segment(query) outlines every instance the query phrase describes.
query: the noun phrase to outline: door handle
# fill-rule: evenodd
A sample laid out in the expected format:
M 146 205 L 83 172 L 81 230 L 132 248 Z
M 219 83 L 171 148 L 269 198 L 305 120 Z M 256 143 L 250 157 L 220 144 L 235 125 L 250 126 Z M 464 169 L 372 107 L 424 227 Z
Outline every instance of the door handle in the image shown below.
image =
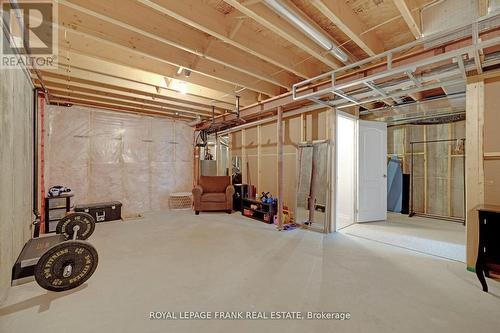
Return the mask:
M 384 173 L 383 178 L 387 178 L 387 175 L 385 174 Z

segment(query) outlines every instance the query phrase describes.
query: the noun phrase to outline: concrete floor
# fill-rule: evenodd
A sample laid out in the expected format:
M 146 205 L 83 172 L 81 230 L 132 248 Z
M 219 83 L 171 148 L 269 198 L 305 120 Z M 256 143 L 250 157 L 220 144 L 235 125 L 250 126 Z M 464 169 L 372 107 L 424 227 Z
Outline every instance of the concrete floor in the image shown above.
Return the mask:
M 411 218 L 406 215 L 392 213 L 388 213 L 388 217 L 387 221 L 364 223 L 357 223 L 341 230 L 342 233 L 409 249 L 428 254 L 462 262 L 465 262 L 466 249 L 465 247 L 466 241 L 465 226 L 461 223 L 425 218 L 416 216 Z
M 349 332 L 496 332 L 500 326 L 500 283 L 488 279 L 491 293 L 483 293 L 474 274 L 466 271 L 464 264 L 340 233 L 326 235 L 300 230 L 278 233 L 273 226 L 242 217 L 238 214 L 203 214 L 196 216 L 190 212 L 150 213 L 140 220 L 99 224 L 91 240 L 98 250 L 100 257 L 99 267 L 93 277 L 80 288 L 62 293 L 50 293 L 31 283 L 11 288 L 7 301 L 0 309 L 0 332 L 86 332 L 277 332 L 328 332 L 332 331 Z M 187 321 L 149 320 L 149 311 L 343 311 L 352 313 L 350 321 L 205 321 L 201 320 Z

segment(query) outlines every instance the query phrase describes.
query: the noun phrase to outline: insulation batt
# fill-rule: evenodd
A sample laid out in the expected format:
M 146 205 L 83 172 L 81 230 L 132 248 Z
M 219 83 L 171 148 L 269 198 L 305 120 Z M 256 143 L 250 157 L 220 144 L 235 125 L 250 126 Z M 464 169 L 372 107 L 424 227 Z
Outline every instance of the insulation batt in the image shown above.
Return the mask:
M 162 118 L 123 114 L 82 107 L 74 107 L 47 106 L 48 127 L 46 133 L 46 187 L 61 184 L 72 189 L 75 195 L 73 203 L 80 204 L 120 200 L 123 204 L 122 213 L 123 217 L 135 217 L 146 211 L 168 209 L 168 200 L 170 192 L 191 191 L 192 183 L 192 140 L 193 130 L 185 122 Z

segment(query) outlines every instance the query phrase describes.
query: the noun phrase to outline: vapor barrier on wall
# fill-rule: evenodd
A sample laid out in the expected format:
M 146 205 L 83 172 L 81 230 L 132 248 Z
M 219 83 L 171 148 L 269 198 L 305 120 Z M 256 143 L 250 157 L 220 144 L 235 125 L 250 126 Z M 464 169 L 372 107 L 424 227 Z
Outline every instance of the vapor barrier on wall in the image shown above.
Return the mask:
M 168 200 L 170 192 L 190 191 L 192 186 L 192 128 L 183 122 L 162 118 L 114 113 L 90 108 L 49 106 L 47 110 L 48 124 L 46 135 L 46 186 L 61 185 L 70 187 L 75 195 L 74 200 L 76 204 L 92 203 L 118 200 L 123 203 L 122 213 L 123 217 L 132 217 L 146 211 L 168 209 Z

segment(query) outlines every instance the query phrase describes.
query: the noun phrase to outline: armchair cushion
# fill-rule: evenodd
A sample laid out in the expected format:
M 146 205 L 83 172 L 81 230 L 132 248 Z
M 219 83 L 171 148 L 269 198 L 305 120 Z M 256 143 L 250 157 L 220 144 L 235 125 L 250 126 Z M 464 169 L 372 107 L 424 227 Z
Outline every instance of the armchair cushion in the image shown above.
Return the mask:
M 206 193 L 201 196 L 201 202 L 224 202 L 226 201 L 226 197 L 225 193 Z

